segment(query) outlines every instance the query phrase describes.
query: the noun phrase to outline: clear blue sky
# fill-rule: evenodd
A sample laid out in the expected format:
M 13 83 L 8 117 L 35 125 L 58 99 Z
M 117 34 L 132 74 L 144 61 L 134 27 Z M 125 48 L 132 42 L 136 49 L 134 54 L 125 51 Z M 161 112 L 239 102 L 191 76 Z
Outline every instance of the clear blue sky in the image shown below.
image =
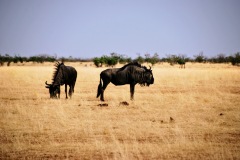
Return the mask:
M 229 55 L 240 51 L 240 0 L 0 0 L 0 54 L 5 54 L 27 56 L 45 54 L 69 57 L 70 56 L 78 58 L 90 58 L 98 56 L 107 55 L 113 52 L 127 55 L 131 57 L 136 57 L 139 52 L 142 56 L 148 52 L 152 55 L 157 52 L 162 58 L 168 54 L 184 54 L 190 57 L 203 51 L 204 55 L 210 57 L 222 53 Z

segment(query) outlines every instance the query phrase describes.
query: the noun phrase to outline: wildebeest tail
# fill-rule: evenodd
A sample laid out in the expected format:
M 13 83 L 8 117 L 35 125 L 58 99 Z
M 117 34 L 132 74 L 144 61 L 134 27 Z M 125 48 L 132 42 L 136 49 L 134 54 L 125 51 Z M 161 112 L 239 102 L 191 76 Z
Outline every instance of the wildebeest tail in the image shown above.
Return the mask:
M 100 78 L 100 82 L 98 86 L 97 97 L 97 98 L 101 95 L 102 89 L 102 85 L 101 76 Z

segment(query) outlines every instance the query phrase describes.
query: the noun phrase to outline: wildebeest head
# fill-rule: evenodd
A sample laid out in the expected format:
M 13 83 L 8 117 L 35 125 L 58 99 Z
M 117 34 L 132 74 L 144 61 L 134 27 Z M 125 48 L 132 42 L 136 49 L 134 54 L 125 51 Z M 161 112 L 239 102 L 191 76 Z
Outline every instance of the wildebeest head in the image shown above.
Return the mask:
M 60 85 L 56 85 L 48 84 L 46 80 L 45 85 L 46 83 L 46 88 L 49 88 L 50 98 L 57 98 L 57 94 L 60 94 Z
M 150 69 L 147 69 L 147 67 L 144 67 L 145 70 L 144 75 L 144 82 L 145 84 L 142 84 L 145 85 L 146 84 L 148 86 L 149 86 L 149 85 L 154 83 L 154 78 L 152 73 L 151 66 Z

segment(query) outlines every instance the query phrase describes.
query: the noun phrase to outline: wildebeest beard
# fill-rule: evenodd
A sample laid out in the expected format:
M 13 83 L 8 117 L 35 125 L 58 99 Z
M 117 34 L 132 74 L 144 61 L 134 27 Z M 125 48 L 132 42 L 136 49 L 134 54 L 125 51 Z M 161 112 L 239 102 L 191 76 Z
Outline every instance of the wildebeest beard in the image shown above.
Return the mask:
M 147 77 L 146 73 L 144 72 L 137 72 L 136 75 L 137 75 L 137 79 L 140 81 L 138 82 L 141 87 L 148 86 L 149 88 L 150 84 L 153 84 L 153 81 L 151 81 L 151 77 Z M 144 69 L 151 74 L 152 74 L 151 71 L 152 70 L 149 70 L 145 67 Z
M 132 76 L 133 76 L 136 81 L 138 81 L 138 84 L 142 87 L 147 85 L 147 84 L 144 78 L 144 72 L 136 71 L 135 71 Z

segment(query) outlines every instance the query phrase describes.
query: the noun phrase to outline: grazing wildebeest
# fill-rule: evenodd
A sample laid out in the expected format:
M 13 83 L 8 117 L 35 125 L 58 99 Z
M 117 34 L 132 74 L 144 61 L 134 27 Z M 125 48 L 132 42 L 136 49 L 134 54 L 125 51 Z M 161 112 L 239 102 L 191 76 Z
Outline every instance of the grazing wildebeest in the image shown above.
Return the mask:
M 130 84 L 131 101 L 134 97 L 134 89 L 136 84 L 138 83 L 142 86 L 149 85 L 154 83 L 154 79 L 151 68 L 149 69 L 148 69 L 144 66 L 142 66 L 136 62 L 133 63 L 130 63 L 120 68 L 107 69 L 101 72 L 100 77 L 100 83 L 98 86 L 97 99 L 100 95 L 100 100 L 103 101 L 104 101 L 104 91 L 110 82 L 117 86 L 117 85 L 121 85 Z M 103 84 L 102 86 L 102 82 L 103 80 Z
M 67 93 L 67 86 L 68 84 L 70 88 L 69 90 L 69 94 L 70 98 L 71 98 L 73 91 L 74 93 L 74 88 L 77 76 L 77 72 L 74 67 L 69 66 L 65 66 L 64 63 L 61 63 L 57 62 L 55 66 L 56 68 L 56 70 L 53 75 L 53 80 L 52 84 L 48 84 L 47 81 L 45 82 L 46 86 L 46 88 L 49 88 L 50 98 L 60 98 L 60 85 L 64 85 L 65 83 L 65 87 L 66 99 L 68 98 Z M 58 97 L 57 95 L 58 93 Z

